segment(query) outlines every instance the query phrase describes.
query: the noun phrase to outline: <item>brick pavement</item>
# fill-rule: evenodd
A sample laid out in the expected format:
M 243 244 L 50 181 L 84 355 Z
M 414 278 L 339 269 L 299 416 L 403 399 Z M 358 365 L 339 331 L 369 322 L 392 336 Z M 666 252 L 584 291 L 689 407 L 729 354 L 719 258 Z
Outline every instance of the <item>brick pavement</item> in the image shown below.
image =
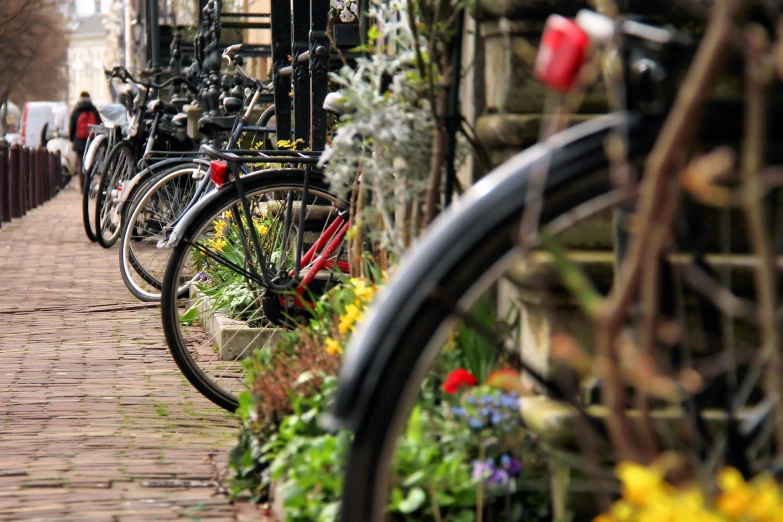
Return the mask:
M 237 434 L 237 421 L 199 395 L 181 375 L 166 350 L 157 308 L 143 308 L 125 289 L 119 273 L 117 248 L 106 250 L 88 241 L 82 229 L 80 193 L 72 187 L 20 220 L 2 224 L 0 236 L 0 520 L 112 521 L 117 522 L 169 520 L 234 520 L 238 517 L 226 496 L 220 493 L 216 480 L 225 469 L 227 452 Z

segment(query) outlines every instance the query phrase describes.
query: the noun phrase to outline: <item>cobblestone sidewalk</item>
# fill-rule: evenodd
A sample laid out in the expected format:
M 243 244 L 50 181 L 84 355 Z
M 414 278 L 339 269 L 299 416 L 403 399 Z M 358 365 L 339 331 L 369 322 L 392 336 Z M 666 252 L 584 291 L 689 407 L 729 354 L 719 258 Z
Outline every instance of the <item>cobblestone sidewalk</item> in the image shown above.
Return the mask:
M 3 224 L 0 234 L 0 520 L 82 521 L 236 520 L 234 508 L 216 485 L 237 432 L 237 421 L 199 395 L 183 378 L 165 348 L 158 311 L 135 300 L 124 287 L 119 273 L 117 248 L 106 250 L 88 241 L 82 229 L 80 193 L 72 187 L 22 219 Z

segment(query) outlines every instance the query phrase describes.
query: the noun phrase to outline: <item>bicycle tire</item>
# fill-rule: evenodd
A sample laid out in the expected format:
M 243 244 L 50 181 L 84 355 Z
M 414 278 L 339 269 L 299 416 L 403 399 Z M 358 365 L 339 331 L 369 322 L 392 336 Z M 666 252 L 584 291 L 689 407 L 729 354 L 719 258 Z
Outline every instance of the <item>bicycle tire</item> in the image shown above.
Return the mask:
M 192 176 L 194 169 L 206 170 L 204 165 L 190 163 L 168 169 L 160 174 L 149 179 L 140 190 L 132 202 L 126 206 L 127 212 L 123 222 L 123 231 L 121 236 L 120 259 L 120 269 L 123 280 L 129 291 L 142 302 L 160 302 L 160 290 L 162 286 L 162 278 L 150 273 L 149 267 L 145 267 L 143 261 L 137 258 L 131 246 L 132 241 L 137 237 L 129 228 L 136 225 L 138 216 L 147 202 L 168 183 L 183 176 Z M 131 270 L 150 286 L 158 292 L 153 292 L 142 288 L 130 274 Z M 178 218 L 180 214 L 172 216 L 171 222 Z
M 135 172 L 136 159 L 134 149 L 130 143 L 123 141 L 116 144 L 107 155 L 101 167 L 101 188 L 99 192 L 95 212 L 96 240 L 103 248 L 109 248 L 114 245 L 119 238 L 122 227 L 121 213 L 115 216 L 115 220 L 104 219 L 102 213 L 112 197 L 112 192 L 117 189 L 122 181 L 130 179 Z M 113 228 L 110 235 L 106 236 L 105 232 Z M 120 158 L 120 154 L 125 154 L 126 158 Z M 123 163 L 114 164 L 118 160 Z M 108 212 L 113 211 L 109 208 Z
M 93 186 L 95 179 L 95 175 L 99 170 L 108 150 L 108 145 L 105 141 L 100 144 L 99 149 L 96 153 L 93 165 L 89 172 L 85 172 L 82 190 L 82 216 L 84 229 L 88 239 L 92 242 L 97 242 L 97 237 L 95 231 L 95 226 L 94 222 L 95 212 L 93 208 L 90 208 L 91 204 L 91 199 L 94 200 L 97 196 L 98 187 Z M 96 189 L 91 192 L 92 188 Z
M 164 275 L 161 293 L 161 313 L 164 332 L 169 349 L 176 363 L 189 382 L 203 395 L 215 404 L 233 413 L 238 405 L 237 396 L 222 389 L 208 377 L 191 355 L 182 336 L 179 325 L 178 297 L 181 297 L 180 279 L 181 269 L 190 251 L 190 240 L 200 232 L 217 212 L 239 202 L 239 198 L 236 185 L 232 183 L 221 188 L 209 202 L 199 210 L 184 232 L 181 240 L 170 255 Z M 303 185 L 302 170 L 296 169 L 265 170 L 243 177 L 243 189 L 246 195 L 265 190 L 270 193 L 301 188 Z M 328 184 L 320 174 L 312 173 L 309 185 L 310 194 L 324 194 L 336 201 L 341 200 L 329 192 Z
M 581 142 L 575 141 L 571 156 L 557 154 L 560 143 L 555 140 L 548 151 L 546 145 L 521 153 L 529 155 L 524 171 L 514 167 L 515 158 L 488 175 L 463 198 L 458 207 L 450 209 L 433 225 L 401 264 L 413 277 L 393 279 L 353 338 L 342 367 L 341 380 L 372 378 L 372 384 L 340 386 L 332 413 L 325 416 L 324 423 L 329 428 L 347 428 L 354 431 L 344 476 L 343 491 L 350 491 L 350 501 L 342 504 L 340 522 L 373 522 L 383 520 L 386 505 L 388 477 L 394 445 L 426 373 L 443 345 L 451 318 L 442 296 L 434 299 L 431 293 L 434 288 L 447 290 L 446 302 L 463 304 L 466 297 L 474 297 L 491 284 L 491 276 L 516 248 L 515 234 L 525 207 L 525 178 L 539 161 L 550 164 L 541 212 L 541 224 L 568 213 L 577 206 L 608 192 L 612 187 L 603 142 L 615 126 L 608 117 L 603 128 L 600 121 L 585 124 L 587 131 Z M 492 184 L 505 177 L 518 179 L 513 191 L 504 197 L 505 205 L 492 205 L 492 218 L 478 220 L 470 208 L 491 190 Z M 385 359 L 369 371 L 356 360 L 356 355 L 371 349 Z M 644 132 L 645 136 L 631 141 L 633 154 L 645 154 L 652 145 L 653 133 Z M 489 213 L 485 200 L 482 212 Z M 356 397 L 360 387 L 363 397 Z

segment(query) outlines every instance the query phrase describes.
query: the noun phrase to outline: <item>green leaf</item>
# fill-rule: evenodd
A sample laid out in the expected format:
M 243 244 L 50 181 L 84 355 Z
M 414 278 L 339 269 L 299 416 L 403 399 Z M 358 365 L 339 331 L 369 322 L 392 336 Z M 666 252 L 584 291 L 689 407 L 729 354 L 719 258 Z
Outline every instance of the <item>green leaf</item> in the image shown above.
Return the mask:
M 241 392 L 238 396 L 238 401 L 239 405 L 236 411 L 240 418 L 244 421 L 250 418 L 252 407 L 252 398 L 249 391 L 246 390 Z
M 404 487 L 409 487 L 415 485 L 420 482 L 424 478 L 425 478 L 427 474 L 425 470 L 420 470 L 407 477 L 403 483 Z
M 180 318 L 180 324 L 187 326 L 192 325 L 195 320 L 198 319 L 199 313 L 198 309 L 196 305 L 187 310 Z
M 413 442 L 417 444 L 421 442 L 422 438 L 421 419 L 421 412 L 420 407 L 416 406 L 413 411 L 410 418 L 408 423 L 407 438 Z
M 367 37 L 370 42 L 374 42 L 379 39 L 382 35 L 377 25 L 373 24 L 368 30 Z
M 401 513 L 408 514 L 412 513 L 421 507 L 426 500 L 426 494 L 422 489 L 417 487 L 410 490 L 410 491 L 404 500 L 399 504 L 398 508 Z

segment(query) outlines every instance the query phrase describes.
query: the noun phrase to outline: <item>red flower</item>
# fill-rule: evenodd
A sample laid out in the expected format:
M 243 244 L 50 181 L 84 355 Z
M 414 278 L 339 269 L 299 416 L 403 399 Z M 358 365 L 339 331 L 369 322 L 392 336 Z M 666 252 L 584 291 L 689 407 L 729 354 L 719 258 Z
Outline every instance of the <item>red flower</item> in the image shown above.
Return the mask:
M 472 386 L 476 385 L 478 381 L 477 378 L 468 371 L 462 368 L 458 368 L 450 373 L 447 377 L 442 386 L 442 389 L 449 394 L 454 394 L 461 389 L 462 386 Z

